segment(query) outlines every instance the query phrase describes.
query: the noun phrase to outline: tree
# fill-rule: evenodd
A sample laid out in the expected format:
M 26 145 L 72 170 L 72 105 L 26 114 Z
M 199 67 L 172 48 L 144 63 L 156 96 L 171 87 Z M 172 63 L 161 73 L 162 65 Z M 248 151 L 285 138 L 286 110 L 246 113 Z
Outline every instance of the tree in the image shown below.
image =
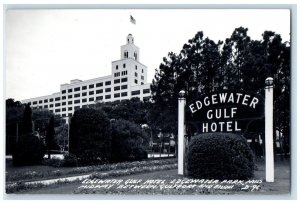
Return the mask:
M 24 112 L 24 105 L 20 102 L 11 98 L 6 100 L 6 154 L 10 154 L 14 151 L 17 140 L 21 133 L 20 130 L 22 117 Z
M 112 153 L 111 158 L 113 162 L 131 161 L 135 160 L 146 159 L 147 157 L 147 152 L 145 151 L 146 147 L 149 143 L 146 132 L 142 128 L 141 126 L 129 121 L 121 119 L 116 120 L 112 121 L 112 149 L 111 147 Z
M 146 116 L 148 112 L 148 109 L 150 102 L 146 101 L 144 102 L 139 100 L 141 99 L 138 98 L 131 98 L 130 100 L 126 100 L 118 101 L 103 103 L 97 103 L 93 106 L 89 106 L 104 111 L 110 119 L 122 119 L 127 120 L 133 122 L 137 124 L 146 124 L 147 120 Z
M 16 147 L 13 153 L 13 164 L 16 166 L 33 165 L 40 164 L 43 159 L 45 152 L 45 147 L 43 143 L 39 140 L 40 139 L 31 133 L 29 134 L 22 135 L 16 144 Z
M 208 38 L 204 38 L 203 32 L 199 32 L 185 44 L 179 54 L 171 52 L 163 60 L 155 74 L 151 87 L 154 104 L 150 115 L 152 115 L 152 125 L 156 125 L 164 132 L 168 131 L 176 134 L 177 130 L 177 106 L 178 94 L 180 90 L 185 90 L 187 101 L 195 100 L 199 95 L 208 94 L 215 91 L 230 90 L 241 90 L 257 94 L 264 95 L 265 79 L 273 76 L 275 85 L 274 93 L 275 117 L 275 127 L 282 133 L 286 146 L 289 143 L 290 125 L 290 49 L 289 42 L 282 42 L 280 35 L 270 31 L 265 31 L 262 36 L 263 40 L 253 40 L 247 35 L 248 29 L 240 27 L 235 29 L 230 37 L 225 39 L 225 41 L 216 43 Z
M 48 154 L 48 159 L 52 158 L 51 157 L 51 151 L 54 146 L 55 141 L 54 140 L 55 131 L 54 128 L 54 116 L 51 116 L 47 129 L 46 138 L 46 146 Z
M 79 164 L 83 165 L 96 164 L 101 164 L 109 162 L 110 158 L 111 146 L 111 128 L 110 121 L 105 113 L 102 111 L 89 108 L 81 108 L 83 109 L 76 110 L 71 120 L 70 129 L 70 138 L 69 145 L 70 143 L 69 152 L 77 157 Z
M 22 135 L 32 133 L 32 111 L 30 105 L 31 104 L 26 104 L 25 107 L 22 120 Z

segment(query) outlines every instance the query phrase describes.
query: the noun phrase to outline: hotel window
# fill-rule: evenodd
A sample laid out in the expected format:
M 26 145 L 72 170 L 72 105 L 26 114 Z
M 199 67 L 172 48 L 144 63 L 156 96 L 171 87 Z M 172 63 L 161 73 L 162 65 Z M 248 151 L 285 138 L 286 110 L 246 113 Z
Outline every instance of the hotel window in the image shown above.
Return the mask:
M 144 76 L 141 75 L 141 79 L 144 80 Z
M 68 105 L 71 105 L 72 103 L 72 101 L 68 101 Z
M 103 93 L 103 89 L 98 89 L 100 90 L 96 90 L 96 94 L 98 94 Z
M 144 94 L 150 93 L 150 89 L 144 89 L 143 91 L 143 95 Z
M 103 86 L 103 82 L 99 82 L 101 83 L 96 83 L 96 87 L 102 87 Z
M 122 92 L 121 95 L 122 97 L 127 96 L 127 92 Z
M 71 111 L 72 111 L 72 107 L 68 107 L 68 110 Z
M 90 101 L 94 101 L 94 97 L 90 97 L 89 100 Z
M 66 102 L 62 102 L 62 106 L 67 104 L 66 103 Z
M 65 94 L 66 92 L 66 90 L 62 90 L 62 94 Z
M 111 92 L 111 88 L 107 88 L 106 87 L 105 92 Z
M 43 102 L 42 100 L 39 100 L 39 104 Z
M 52 99 L 51 97 L 50 102 L 53 102 L 53 98 Z
M 72 95 L 68 95 L 68 97 L 69 99 L 73 97 Z
M 124 58 L 128 58 L 128 51 L 125 51 L 124 54 Z
M 55 100 L 55 101 L 59 101 L 60 99 L 60 97 L 56 97 Z
M 31 102 L 28 102 L 29 105 L 31 105 Z
M 44 105 L 44 108 L 48 108 L 48 105 Z
M 55 107 L 59 107 L 60 105 L 60 103 L 55 103 Z
M 127 82 L 128 81 L 127 77 L 123 78 L 122 77 L 121 82 Z
M 105 85 L 111 85 L 111 81 L 107 81 L 106 80 Z
M 66 114 L 62 114 L 62 117 L 66 117 Z
M 82 90 L 86 90 L 87 88 L 87 86 L 82 86 Z
M 82 99 L 82 103 L 88 102 L 87 101 L 86 97 L 85 99 Z
M 37 103 L 37 101 L 35 101 L 34 100 L 33 105 L 36 105 Z
M 103 100 L 103 96 L 99 96 L 95 98 L 97 99 L 95 100 Z
M 120 90 L 120 86 L 116 86 L 115 88 L 114 86 L 114 91 L 116 91 Z
M 66 99 L 66 96 L 62 96 L 62 100 Z
M 105 99 L 110 99 L 111 97 L 111 95 L 105 95 Z
M 76 100 L 75 99 L 74 104 L 76 104 L 80 103 L 80 100 Z
M 142 83 L 141 81 L 141 85 L 144 85 L 143 81 Z
M 116 84 L 120 83 L 120 79 L 116 79 L 115 81 L 114 79 L 114 84 Z
M 54 107 L 53 106 L 53 104 L 50 104 L 50 108 Z
M 135 71 L 135 77 L 138 77 L 138 75 Z
M 140 94 L 140 90 L 136 90 L 138 91 L 133 91 L 132 90 L 131 95 L 139 95 Z
M 79 91 L 80 91 L 80 87 L 76 87 L 75 89 L 74 87 L 74 92 Z
M 55 109 L 56 114 L 58 112 L 60 112 L 60 109 Z
M 138 53 L 134 52 L 134 57 L 136 61 L 137 59 L 137 54 Z
M 83 92 L 82 95 L 83 96 L 87 96 L 87 92 Z
M 136 79 L 134 80 L 136 84 L 138 84 L 138 80 Z
M 120 93 L 116 93 L 115 95 L 114 93 L 114 98 L 119 98 L 120 97 Z
M 135 69 L 137 70 L 137 65 L 135 65 Z
M 74 97 L 75 98 L 81 97 L 80 96 L 79 92 L 78 94 L 75 94 Z
M 68 93 L 71 93 L 72 91 L 72 89 L 68 89 Z
M 143 70 L 142 68 L 142 73 L 144 73 Z
M 89 87 L 90 88 L 94 88 L 94 84 L 90 84 Z
M 119 77 L 120 76 L 120 72 L 116 72 L 118 73 L 114 73 L 115 78 L 116 77 Z
M 118 70 L 118 65 L 116 65 L 116 70 Z
M 122 76 L 127 75 L 128 71 L 127 73 L 127 69 L 126 71 L 122 71 Z
M 121 87 L 122 91 L 123 89 L 127 89 L 128 86 L 126 85 L 122 85 Z
M 124 68 L 126 68 L 126 64 L 124 62 L 123 67 Z
M 89 95 L 93 95 L 94 93 L 94 91 L 89 91 Z
M 45 98 L 44 103 L 47 103 L 48 101 L 48 99 L 46 99 Z
M 53 113 L 53 110 L 50 110 L 51 113 Z
M 62 108 L 62 112 L 67 110 L 66 109 L 66 108 Z

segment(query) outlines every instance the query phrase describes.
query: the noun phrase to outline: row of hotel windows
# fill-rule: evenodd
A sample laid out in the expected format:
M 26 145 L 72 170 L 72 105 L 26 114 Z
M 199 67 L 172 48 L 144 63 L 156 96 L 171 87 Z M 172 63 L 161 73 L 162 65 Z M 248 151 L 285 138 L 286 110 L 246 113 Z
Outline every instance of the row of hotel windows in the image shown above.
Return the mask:
M 64 112 L 68 110 L 69 111 L 73 111 L 73 107 L 70 107 L 66 108 L 56 108 L 52 110 L 49 111 L 52 112 L 54 111 L 56 113 Z M 33 107 L 33 109 L 37 109 L 37 108 L 41 109 L 43 108 L 47 108 L 49 107 L 45 105 L 44 107 L 41 106 L 37 107 Z M 143 97 L 143 100 L 148 100 L 151 98 L 149 97 Z M 74 110 L 76 110 L 80 108 L 80 106 L 74 106 Z M 127 94 L 125 91 L 123 94 L 122 92 L 122 96 L 124 93 L 124 95 L 128 95 Z M 102 100 L 104 98 L 100 97 L 99 98 L 98 100 Z M 82 105 L 83 108 L 88 106 L 86 105 Z M 61 115 L 64 117 L 67 115 Z
M 115 92 L 116 91 L 120 90 L 120 87 L 123 91 L 123 89 L 127 89 L 127 85 L 124 85 L 120 86 L 114 87 Z M 140 90 L 136 90 L 138 91 L 133 91 L 132 90 L 131 95 L 138 95 L 140 94 Z M 146 94 L 150 93 L 150 89 L 144 89 L 142 94 Z M 55 107 L 62 105 L 66 105 L 66 102 L 61 102 L 63 103 L 55 103 Z M 38 103 L 41 104 L 43 101 L 43 100 L 38 100 L 40 101 L 33 101 L 32 104 L 35 105 Z M 103 93 L 103 89 L 99 89 L 101 90 L 96 90 L 96 94 Z M 95 98 L 97 99 L 95 100 L 103 100 L 103 96 L 99 96 Z M 115 93 L 114 96 L 116 98 L 120 97 L 120 94 L 120 93 Z M 122 98 L 123 96 L 127 96 L 127 92 L 123 92 L 121 94 Z M 111 97 L 111 95 L 105 95 L 105 99 L 110 99 Z M 76 98 L 80 97 L 80 95 L 80 94 L 74 94 L 74 98 Z M 106 88 L 105 91 L 106 92 L 110 92 L 111 90 L 110 88 Z M 87 92 L 85 92 L 81 94 L 82 97 L 83 96 L 87 96 Z M 93 95 L 95 91 L 91 91 L 90 90 L 89 95 Z M 57 97 L 56 96 L 55 101 L 59 101 L 61 97 Z M 90 97 L 89 100 L 90 101 L 94 101 L 94 97 Z M 74 103 L 80 103 L 80 100 L 74 100 Z M 66 99 L 66 96 L 61 96 L 62 100 Z M 48 103 L 48 99 L 44 99 L 44 102 L 44 103 Z M 82 99 L 82 102 L 87 102 L 87 99 Z M 68 98 L 69 99 L 73 97 L 72 95 L 69 95 Z M 72 104 L 72 101 L 68 101 L 68 104 Z M 50 99 L 50 102 L 53 102 L 53 99 Z M 53 104 L 50 104 L 50 107 L 53 107 Z M 46 104 L 47 107 L 44 108 L 48 108 L 48 106 Z M 29 102 L 30 104 L 32 103 L 30 102 Z
M 115 79 L 114 81 L 114 85 L 115 84 L 126 82 L 128 81 L 128 78 L 123 78 L 119 79 Z M 74 92 L 76 92 L 82 90 L 86 90 L 87 88 L 87 86 L 81 86 L 83 87 L 78 87 L 74 88 Z M 101 83 L 96 83 L 96 87 L 101 87 L 103 86 L 103 82 L 99 82 Z M 111 85 L 111 81 L 106 81 L 105 84 L 106 86 Z M 90 89 L 95 87 L 95 84 L 91 84 L 88 86 Z M 69 90 L 68 88 L 68 93 L 69 93 L 73 92 L 73 90 L 71 87 Z M 67 92 L 67 90 L 62 90 L 62 94 L 66 94 Z
M 123 66 L 123 68 L 126 68 L 126 63 L 124 63 Z M 118 70 L 119 66 L 117 64 L 116 66 L 116 70 Z M 136 66 L 138 65 L 135 65 L 135 69 L 136 71 L 138 67 Z M 144 73 L 144 69 L 142 69 L 142 73 Z
M 55 112 L 56 114 L 60 114 L 61 112 L 65 112 L 66 110 L 66 108 L 61 108 L 63 109 L 56 109 L 53 111 L 54 110 L 50 110 L 50 112 L 53 112 L 51 113 Z M 150 99 L 150 97 L 143 97 L 143 100 L 146 101 Z M 80 109 L 80 106 L 74 106 L 74 110 Z M 68 111 L 73 111 L 73 108 L 72 107 L 68 107 Z M 67 114 L 61 114 L 62 117 L 66 117 L 67 115 Z M 82 109 L 83 108 L 87 107 L 87 105 L 82 105 Z M 68 116 L 70 116 L 71 118 L 72 114 L 73 113 L 68 113 Z M 41 107 L 37 107 L 41 109 L 43 108 Z M 37 108 L 36 106 L 35 108 Z

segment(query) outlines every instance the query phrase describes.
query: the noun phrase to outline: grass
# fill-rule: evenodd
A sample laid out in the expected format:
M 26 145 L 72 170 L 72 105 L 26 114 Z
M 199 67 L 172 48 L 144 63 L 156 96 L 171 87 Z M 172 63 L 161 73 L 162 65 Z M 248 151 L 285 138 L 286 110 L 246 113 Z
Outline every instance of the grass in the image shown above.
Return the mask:
M 13 166 L 11 160 L 6 160 L 6 182 L 18 182 L 31 181 L 36 180 L 57 178 L 62 177 L 79 175 L 92 173 L 95 172 L 99 172 L 115 170 L 126 169 L 136 167 L 136 166 L 143 167 L 159 165 L 173 164 L 176 163 L 176 159 L 161 159 L 159 160 L 151 160 L 130 162 L 126 162 L 111 164 L 100 165 L 79 167 L 57 167 L 41 165 L 29 166 L 17 167 Z
M 16 190 L 15 193 L 36 194 L 103 194 L 101 195 L 110 194 L 121 194 L 125 195 L 150 194 L 177 195 L 189 195 L 230 194 L 238 194 L 255 195 L 259 194 L 263 195 L 267 194 L 277 195 L 288 194 L 290 191 L 290 163 L 286 161 L 275 162 L 275 183 L 269 183 L 263 182 L 260 189 L 256 191 L 242 191 L 237 188 L 230 191 L 226 190 L 211 190 L 195 188 L 196 189 L 178 189 L 174 188 L 161 190 L 159 189 L 118 189 L 114 187 L 110 189 L 88 189 L 78 188 L 83 184 L 79 181 L 73 182 L 72 183 L 60 182 L 50 186 L 46 186 L 38 185 L 29 187 L 24 186 Z M 144 171 L 139 168 L 134 167 L 120 170 L 114 170 L 109 174 L 101 174 L 101 172 L 92 174 L 93 178 L 104 179 L 121 179 L 125 180 L 130 179 L 140 179 L 144 180 L 149 179 L 166 179 L 164 180 L 180 179 L 185 178 L 177 174 L 177 169 L 167 168 L 163 170 L 158 168 L 164 165 L 155 165 Z M 257 162 L 257 168 L 255 171 L 254 179 L 264 180 L 265 172 L 264 163 L 260 161 L 261 162 Z

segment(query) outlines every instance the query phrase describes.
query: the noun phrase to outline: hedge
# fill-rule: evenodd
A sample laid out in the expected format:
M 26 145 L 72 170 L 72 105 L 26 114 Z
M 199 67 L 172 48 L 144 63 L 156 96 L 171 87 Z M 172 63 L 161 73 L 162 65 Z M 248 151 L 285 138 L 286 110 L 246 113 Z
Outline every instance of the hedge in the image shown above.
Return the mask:
M 233 134 L 227 133 L 209 133 L 199 135 L 192 138 L 188 147 L 187 158 L 187 171 L 189 176 L 194 178 L 209 179 L 217 179 L 221 180 L 228 179 L 248 179 L 253 177 L 254 169 L 253 155 L 252 151 L 247 143 L 246 139 L 240 135 Z

